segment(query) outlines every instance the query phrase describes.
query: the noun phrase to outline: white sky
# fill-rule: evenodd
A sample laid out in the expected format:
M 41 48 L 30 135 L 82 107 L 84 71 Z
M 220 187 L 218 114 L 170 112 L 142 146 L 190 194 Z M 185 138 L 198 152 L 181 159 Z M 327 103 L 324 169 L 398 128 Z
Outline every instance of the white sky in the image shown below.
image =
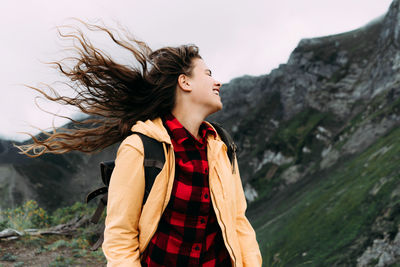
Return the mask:
M 66 122 L 40 111 L 34 104 L 34 98 L 37 94 L 21 84 L 38 86 L 40 82 L 50 83 L 60 79 L 57 73 L 41 62 L 61 59 L 65 54 L 60 53 L 62 48 L 54 27 L 71 22 L 68 18 L 75 17 L 91 22 L 99 18 L 104 20 L 106 24 L 115 27 L 117 21 L 128 29 L 137 37 L 145 41 L 154 49 L 164 46 L 194 43 L 200 47 L 200 53 L 213 72 L 213 76 L 225 83 L 236 77 L 244 75 L 259 75 L 268 73 L 280 64 L 285 63 L 300 39 L 334 34 L 355 29 L 364 25 L 387 11 L 392 1 L 386 0 L 251 0 L 244 1 L 224 0 L 205 0 L 201 1 L 185 0 L 141 0 L 110 0 L 2 0 L 0 21 L 1 31 L 0 48 L 1 54 L 0 75 L 0 137 L 22 141 L 27 136 L 16 132 L 26 131 L 37 133 L 29 124 L 42 128 L 50 128 L 53 122 L 57 127 Z M 42 105 L 53 112 L 69 115 L 73 111 L 63 109 L 53 105 Z M 112 54 L 112 47 L 105 44 L 104 48 Z

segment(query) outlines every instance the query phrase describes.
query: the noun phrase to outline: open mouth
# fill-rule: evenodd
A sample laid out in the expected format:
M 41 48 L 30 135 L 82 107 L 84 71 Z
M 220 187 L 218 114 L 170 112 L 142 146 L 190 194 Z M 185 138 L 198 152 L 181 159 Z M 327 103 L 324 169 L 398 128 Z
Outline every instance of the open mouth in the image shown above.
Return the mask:
M 213 89 L 214 94 L 219 95 L 219 90 L 217 89 Z

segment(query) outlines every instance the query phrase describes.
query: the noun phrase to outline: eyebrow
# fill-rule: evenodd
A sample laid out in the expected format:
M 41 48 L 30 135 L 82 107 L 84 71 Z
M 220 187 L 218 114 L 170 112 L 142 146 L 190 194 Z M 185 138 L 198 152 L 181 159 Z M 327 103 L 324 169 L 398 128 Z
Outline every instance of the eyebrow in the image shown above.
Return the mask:
M 206 69 L 205 71 L 209 71 L 210 75 L 212 75 L 212 71 L 210 69 Z

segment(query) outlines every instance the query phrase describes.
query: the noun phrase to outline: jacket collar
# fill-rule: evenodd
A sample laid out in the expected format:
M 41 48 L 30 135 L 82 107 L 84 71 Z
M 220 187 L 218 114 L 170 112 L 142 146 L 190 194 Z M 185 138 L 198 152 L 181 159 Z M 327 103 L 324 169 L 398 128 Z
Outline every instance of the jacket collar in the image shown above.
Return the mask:
M 168 114 L 163 120 L 163 124 L 167 129 L 168 132 L 174 143 L 181 144 L 187 140 L 189 140 L 189 139 L 198 143 L 204 144 L 205 138 L 207 137 L 208 133 L 216 135 L 216 131 L 207 124 L 203 122 L 200 126 L 199 130 L 200 140 L 199 140 L 194 136 L 180 123 L 178 119 L 171 114 Z
M 158 118 L 152 120 L 140 121 L 136 122 L 136 124 L 132 126 L 131 131 L 134 132 L 139 132 L 147 136 L 155 139 L 160 142 L 165 142 L 163 143 L 171 144 L 171 139 L 166 129 L 163 124 L 162 119 L 158 117 Z M 210 134 L 209 136 L 208 134 L 208 142 L 213 141 L 220 141 L 222 142 L 218 134 L 214 135 Z M 216 132 L 216 129 L 209 122 L 205 121 L 206 124 L 210 127 Z

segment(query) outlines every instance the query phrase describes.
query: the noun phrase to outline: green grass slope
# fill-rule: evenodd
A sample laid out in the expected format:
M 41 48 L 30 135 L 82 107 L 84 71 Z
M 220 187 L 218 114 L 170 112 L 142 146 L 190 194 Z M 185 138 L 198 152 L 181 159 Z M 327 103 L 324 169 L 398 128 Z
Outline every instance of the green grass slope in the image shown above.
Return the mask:
M 261 212 L 259 208 L 256 215 L 251 216 L 252 223 L 256 231 L 262 252 L 265 266 L 355 266 L 357 257 L 361 255 L 366 248 L 372 244 L 373 239 L 383 237 L 382 232 L 387 233 L 391 239 L 397 234 L 400 216 L 400 129 L 394 129 L 362 153 L 347 159 L 342 159 L 330 169 L 306 178 L 301 186 L 297 186 L 295 190 L 289 191 L 281 201 L 276 201 L 272 204 L 267 202 Z M 377 218 L 383 218 L 383 229 L 378 230 L 372 225 L 376 224 Z

